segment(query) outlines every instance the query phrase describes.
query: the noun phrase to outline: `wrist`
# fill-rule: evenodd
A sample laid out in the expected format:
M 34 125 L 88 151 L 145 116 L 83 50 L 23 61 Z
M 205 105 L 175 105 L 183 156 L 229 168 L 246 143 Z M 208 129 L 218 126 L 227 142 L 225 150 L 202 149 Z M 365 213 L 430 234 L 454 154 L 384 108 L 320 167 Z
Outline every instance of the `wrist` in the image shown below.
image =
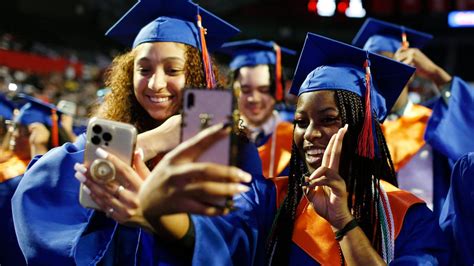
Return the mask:
M 438 67 L 432 77 L 432 79 L 437 86 L 440 87 L 441 87 L 447 84 L 452 81 L 452 76 L 447 73 L 446 71 L 441 68 Z
M 341 241 L 345 235 L 358 226 L 357 220 L 354 218 L 346 224 L 343 228 L 335 232 L 335 238 L 337 241 Z
M 335 222 L 331 223 L 331 224 L 333 231 L 334 232 L 335 232 L 342 229 L 346 225 L 354 219 L 354 217 L 350 214 L 347 215 Z

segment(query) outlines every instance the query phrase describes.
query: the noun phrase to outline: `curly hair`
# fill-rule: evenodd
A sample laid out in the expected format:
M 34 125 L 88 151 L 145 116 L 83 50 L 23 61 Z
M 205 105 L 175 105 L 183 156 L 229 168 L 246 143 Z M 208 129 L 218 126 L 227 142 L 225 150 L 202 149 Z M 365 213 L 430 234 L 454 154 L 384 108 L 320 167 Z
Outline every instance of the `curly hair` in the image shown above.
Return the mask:
M 397 186 L 396 176 L 386 142 L 378 122 L 375 125 L 379 150 L 379 156 L 374 159 L 361 158 L 357 152 L 358 136 L 364 120 L 364 108 L 361 97 L 352 92 L 341 90 L 336 90 L 334 96 L 341 116 L 342 124 L 348 124 L 351 129 L 347 133 L 343 141 L 339 173 L 346 183 L 348 194 L 348 206 L 357 220 L 359 225 L 365 233 L 375 250 L 381 253 L 381 230 L 377 213 L 379 195 L 377 189 L 380 180 L 384 180 Z M 267 243 L 266 254 L 269 265 L 284 264 L 288 263 L 297 207 L 303 195 L 302 186 L 304 182 L 304 176 L 308 174 L 308 170 L 303 159 L 297 151 L 298 150 L 294 142 L 290 162 L 290 169 L 288 189 L 288 193 L 277 213 Z
M 105 97 L 105 100 L 101 107 L 97 110 L 95 115 L 104 118 L 131 124 L 135 126 L 140 133 L 154 128 L 160 125 L 164 121 L 157 121 L 151 117 L 143 107 L 138 102 L 134 94 L 133 81 L 134 59 L 136 55 L 136 50 L 132 50 L 114 58 L 111 66 L 106 73 L 105 85 L 111 89 L 111 93 Z M 192 46 L 184 45 L 186 50 L 185 55 L 186 62 L 184 67 L 185 77 L 185 87 L 206 87 L 206 81 L 200 51 Z M 213 71 L 219 86 L 226 83 L 220 77 L 217 65 L 213 63 Z

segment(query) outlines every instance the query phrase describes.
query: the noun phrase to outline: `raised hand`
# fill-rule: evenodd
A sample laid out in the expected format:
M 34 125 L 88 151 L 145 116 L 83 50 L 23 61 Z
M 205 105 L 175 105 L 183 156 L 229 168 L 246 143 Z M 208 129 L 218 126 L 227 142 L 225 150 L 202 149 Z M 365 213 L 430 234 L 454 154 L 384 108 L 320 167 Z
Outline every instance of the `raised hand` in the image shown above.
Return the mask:
M 230 210 L 226 205 L 227 199 L 233 195 L 248 191 L 249 188 L 240 182 L 251 182 L 251 175 L 237 168 L 213 163 L 195 163 L 200 155 L 222 138 L 228 136 L 230 128 L 223 129 L 223 125 L 215 125 L 204 130 L 194 137 L 182 143 L 166 155 L 154 169 L 141 188 L 139 197 L 145 214 L 150 220 L 163 215 L 184 212 L 208 215 L 217 215 L 224 214 Z
M 338 172 L 343 140 L 344 136 L 348 129 L 347 125 L 334 134 L 331 138 L 325 150 L 323 157 L 321 166 L 315 170 L 307 180 L 307 187 L 305 191 L 307 198 L 312 204 L 317 213 L 324 218 L 335 228 L 339 230 L 353 218 L 349 210 L 347 203 L 348 194 L 345 182 Z
M 400 62 L 416 67 L 416 74 L 426 79 L 432 80 L 437 86 L 441 86 L 451 81 L 452 77 L 443 69 L 437 65 L 425 55 L 422 51 L 417 48 L 401 48 L 394 54 L 394 59 Z

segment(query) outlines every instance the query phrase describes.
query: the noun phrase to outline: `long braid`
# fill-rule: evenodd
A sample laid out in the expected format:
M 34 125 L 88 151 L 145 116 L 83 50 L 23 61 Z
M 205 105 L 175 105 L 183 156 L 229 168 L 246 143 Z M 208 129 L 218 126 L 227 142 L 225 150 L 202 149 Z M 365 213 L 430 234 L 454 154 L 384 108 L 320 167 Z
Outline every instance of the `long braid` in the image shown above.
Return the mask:
M 348 124 L 350 129 L 345 136 L 343 143 L 343 151 L 341 156 L 339 172 L 346 182 L 348 193 L 348 205 L 357 221 L 377 252 L 381 254 L 382 250 L 381 245 L 382 236 L 380 223 L 378 215 L 379 199 L 378 188 L 380 184 L 380 178 L 396 185 L 392 161 L 384 138 L 379 123 L 375 123 L 376 131 L 380 153 L 379 157 L 373 160 L 361 157 L 357 153 L 358 134 L 361 130 L 364 117 L 364 108 L 361 97 L 354 93 L 343 90 L 335 90 L 335 98 L 339 111 L 342 124 Z M 292 237 L 297 208 L 302 196 L 301 184 L 307 171 L 304 161 L 300 157 L 296 147 L 293 142 L 292 154 L 290 162 L 290 171 L 288 189 L 288 194 L 277 213 L 267 244 L 266 254 L 269 265 L 284 265 L 288 264 Z
M 357 141 L 358 133 L 361 129 L 363 118 L 363 104 L 360 97 L 354 93 L 342 90 L 339 90 L 335 92 L 337 104 L 341 112 L 341 119 L 343 124 L 348 123 L 350 128 L 344 140 L 341 161 L 340 175 L 345 179 L 349 195 L 348 200 L 348 205 L 356 219 L 375 249 L 381 254 L 381 231 L 380 222 L 377 211 L 379 207 L 379 198 L 378 189 L 381 179 L 396 185 L 396 176 L 386 142 L 381 130 L 380 124 L 377 121 L 374 126 L 378 141 L 379 155 L 373 160 L 361 157 L 357 155 Z
M 272 226 L 271 232 L 267 241 L 266 254 L 268 265 L 283 265 L 288 264 L 292 237 L 297 207 L 303 195 L 303 192 L 301 188 L 304 180 L 304 177 L 307 173 L 307 169 L 297 150 L 295 143 L 293 143 L 290 164 L 290 168 L 288 189 L 288 193 L 283 202 L 278 210 Z

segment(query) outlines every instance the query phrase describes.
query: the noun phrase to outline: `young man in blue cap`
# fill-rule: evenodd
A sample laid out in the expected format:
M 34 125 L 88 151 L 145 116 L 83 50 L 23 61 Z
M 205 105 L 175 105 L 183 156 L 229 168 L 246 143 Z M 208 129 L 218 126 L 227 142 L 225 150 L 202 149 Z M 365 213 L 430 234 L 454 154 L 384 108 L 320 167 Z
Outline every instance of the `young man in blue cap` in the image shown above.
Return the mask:
M 221 52 L 231 55 L 232 59 L 229 66 L 232 72 L 231 85 L 238 97 L 238 104 L 243 124 L 249 131 L 249 138 L 258 148 L 262 163 L 263 173 L 266 178 L 271 178 L 288 174 L 288 168 L 291 151 L 291 139 L 293 128 L 292 124 L 282 120 L 275 108 L 275 104 L 284 100 L 284 82 L 282 74 L 283 70 L 281 60 L 282 54 L 295 55 L 295 51 L 279 46 L 274 42 L 253 39 L 226 43 L 220 48 Z
M 363 25 L 354 39 L 353 44 L 369 51 L 385 55 L 417 68 L 416 74 L 433 82 L 441 92 L 441 96 L 437 99 L 433 110 L 418 104 L 412 103 L 408 98 L 408 87 L 406 87 L 392 110 L 388 120 L 384 123 L 383 128 L 396 170 L 400 187 L 408 190 L 423 198 L 438 216 L 449 187 L 450 166 L 448 160 L 454 162 L 460 155 L 474 148 L 474 143 L 468 141 L 466 130 L 470 122 L 474 117 L 468 112 L 463 114 L 462 110 L 474 103 L 474 91 L 458 77 L 452 77 L 440 67 L 434 63 L 419 50 L 432 39 L 431 35 L 391 23 L 369 18 Z M 455 137 L 446 137 L 448 125 L 451 130 L 448 134 Z M 460 147 L 461 141 L 464 146 Z
M 219 250 L 219 256 L 200 255 L 196 262 L 208 265 L 341 265 L 418 264 L 444 264 L 447 260 L 448 248 L 435 217 L 422 200 L 407 192 L 398 189 L 388 182 L 396 183 L 395 174 L 390 162 L 390 156 L 380 129 L 380 125 L 406 83 L 414 72 L 414 68 L 375 54 L 314 34 L 308 34 L 295 74 L 291 92 L 298 95 L 290 174 L 288 178 L 271 179 L 276 183 L 276 189 L 264 183 L 254 187 L 245 195 L 248 202 L 227 216 L 214 219 L 211 223 L 203 221 L 196 224 L 195 251 Z M 262 239 L 269 239 L 265 246 Z

